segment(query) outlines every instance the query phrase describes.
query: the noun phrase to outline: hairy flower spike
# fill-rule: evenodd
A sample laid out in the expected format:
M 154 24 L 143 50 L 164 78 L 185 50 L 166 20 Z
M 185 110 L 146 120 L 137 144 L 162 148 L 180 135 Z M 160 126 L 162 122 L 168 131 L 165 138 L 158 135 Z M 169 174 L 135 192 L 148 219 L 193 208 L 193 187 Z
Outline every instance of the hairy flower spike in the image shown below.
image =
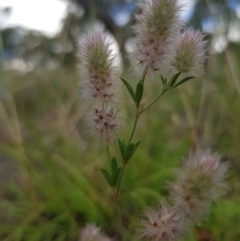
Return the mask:
M 142 237 L 152 241 L 172 241 L 177 240 L 184 236 L 186 229 L 185 223 L 184 222 L 185 220 L 180 216 L 178 214 L 177 210 L 173 209 L 169 209 L 166 205 L 162 204 L 159 210 L 149 210 L 146 212 L 146 216 L 142 223 L 143 228 L 142 229 Z
M 140 66 L 141 70 L 143 70 L 142 74 L 150 74 L 156 71 L 163 71 L 170 63 L 172 57 L 174 53 L 174 46 L 176 41 L 176 37 L 183 25 L 183 23 L 180 18 L 180 14 L 182 7 L 178 0 L 145 0 L 144 3 L 139 4 L 142 12 L 140 15 L 136 15 L 137 24 L 133 27 L 135 32 L 136 36 L 134 40 L 134 51 L 131 57 L 136 60 Z
M 189 218 L 196 222 L 201 221 L 208 214 L 211 203 L 217 199 L 224 189 L 225 186 L 224 181 L 224 177 L 228 168 L 229 167 L 225 164 L 220 163 L 220 157 L 216 154 L 212 154 L 208 151 L 202 152 L 204 151 L 199 150 L 194 154 L 190 155 L 188 159 L 185 161 L 184 166 L 182 170 L 177 170 L 177 178 L 176 182 L 169 185 L 171 195 L 174 205 L 180 205 L 183 213 Z
M 108 142 L 116 137 L 116 134 L 121 125 L 121 118 L 119 114 L 114 108 L 110 107 L 108 107 L 104 109 L 97 107 L 93 107 L 87 114 L 86 118 L 87 120 L 87 124 L 88 124 L 93 135 L 97 134 L 101 136 L 101 140 Z
M 111 239 L 104 235 L 99 228 L 94 225 L 87 224 L 84 228 L 82 228 L 80 232 L 80 236 L 79 241 L 111 241 Z
M 84 90 L 84 97 L 91 101 L 99 102 L 116 101 L 117 97 L 118 84 L 118 80 L 119 74 L 113 63 L 114 59 L 111 47 L 111 43 L 107 40 L 107 36 L 103 34 L 99 33 L 91 33 L 83 36 L 82 42 L 79 49 L 79 56 L 81 61 L 79 66 L 80 68 L 82 83 Z
M 117 96 L 119 79 L 118 80 L 119 74 L 113 63 L 114 57 L 112 53 L 111 44 L 107 39 L 106 35 L 99 33 L 91 33 L 84 36 L 79 49 L 79 56 L 81 61 L 79 66 L 81 73 L 81 81 L 83 89 L 83 97 L 85 101 L 87 111 L 86 116 L 86 120 L 92 134 L 96 134 L 100 136 L 102 140 L 108 142 L 114 138 L 115 138 L 121 122 L 119 113 L 117 111 L 117 104 L 118 100 Z
M 143 237 L 151 241 L 175 241 L 185 234 L 186 227 L 191 219 L 191 223 L 197 223 L 204 219 L 209 211 L 211 203 L 217 199 L 222 192 L 223 188 L 225 188 L 224 179 L 228 166 L 228 165 L 220 163 L 220 157 L 216 154 L 212 154 L 208 151 L 197 150 L 196 153 L 189 155 L 189 159 L 185 160 L 183 169 L 177 169 L 177 180 L 173 183 L 169 184 L 169 187 L 172 203 L 171 209 L 164 205 L 158 210 L 151 210 L 146 212 L 146 217 L 144 221 L 142 221 L 142 237 Z
M 176 51 L 174 59 L 172 63 L 173 68 L 177 72 L 182 72 L 192 76 L 199 76 L 203 75 L 204 71 L 204 63 L 206 59 L 205 53 L 206 41 L 203 41 L 204 36 L 200 31 L 196 31 L 192 29 L 187 29 L 184 33 L 179 36 L 179 40 L 176 47 Z

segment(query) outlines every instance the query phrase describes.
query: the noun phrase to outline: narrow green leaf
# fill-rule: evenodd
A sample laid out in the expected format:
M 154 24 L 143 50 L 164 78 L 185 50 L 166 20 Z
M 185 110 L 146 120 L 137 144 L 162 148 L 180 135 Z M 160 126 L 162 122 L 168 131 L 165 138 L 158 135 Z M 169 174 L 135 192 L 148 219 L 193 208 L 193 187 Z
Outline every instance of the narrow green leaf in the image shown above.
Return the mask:
M 129 161 L 133 154 L 135 150 L 135 144 L 131 143 L 127 145 L 125 149 L 124 156 L 124 161 L 127 163 Z
M 134 153 L 140 144 L 142 142 L 140 141 L 142 140 L 138 141 L 139 142 L 135 143 L 135 146 Z
M 112 174 L 113 178 L 118 169 L 118 165 L 117 160 L 115 156 L 113 156 L 111 160 L 111 161 Z
M 116 172 L 114 176 L 113 177 L 113 187 L 116 187 L 118 183 L 119 178 L 120 176 L 121 168 L 119 167 Z
M 171 85 L 170 83 L 171 87 L 174 86 L 174 85 L 181 73 L 182 72 L 178 72 L 178 73 L 174 75 L 171 81 Z
M 145 76 L 139 81 L 139 82 L 143 84 L 144 84 Z
M 195 78 L 192 76 L 188 76 L 190 77 L 187 77 L 183 79 L 173 87 L 172 88 L 172 89 L 175 88 L 180 85 L 189 80 Z
M 135 100 L 137 104 L 139 104 L 141 100 L 143 95 L 144 87 L 142 83 L 140 81 L 137 85 L 136 89 Z
M 128 82 L 128 81 L 121 77 L 122 78 L 120 78 L 126 87 L 128 91 L 135 102 L 135 95 L 133 89 L 129 83 Z
M 160 74 L 161 79 L 163 86 L 166 82 L 166 79 L 161 75 Z
M 125 144 L 125 142 L 120 140 L 121 139 L 118 139 L 118 143 L 119 147 L 122 157 L 123 158 L 124 158 Z
M 107 171 L 108 170 L 103 169 L 99 169 L 101 170 L 101 172 L 111 187 L 112 186 L 113 186 L 112 178 L 111 177 Z

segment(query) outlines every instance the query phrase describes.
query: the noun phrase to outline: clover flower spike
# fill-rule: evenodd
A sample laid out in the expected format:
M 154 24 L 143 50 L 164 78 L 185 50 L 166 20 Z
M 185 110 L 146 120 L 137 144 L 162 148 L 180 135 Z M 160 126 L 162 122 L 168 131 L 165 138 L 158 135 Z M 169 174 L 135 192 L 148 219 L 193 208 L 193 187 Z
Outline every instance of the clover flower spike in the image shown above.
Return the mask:
M 192 29 L 188 29 L 179 36 L 179 40 L 176 47 L 176 51 L 174 59 L 172 63 L 173 69 L 174 67 L 175 72 L 180 72 L 185 73 L 192 76 L 200 76 L 204 74 L 204 64 L 206 59 L 206 55 L 205 51 L 206 45 L 207 42 L 203 40 L 204 36 L 200 31 L 196 31 Z
M 81 76 L 81 80 L 84 91 L 84 98 L 98 102 L 116 101 L 117 97 L 118 85 L 118 78 L 119 74 L 114 64 L 114 56 L 112 51 L 111 44 L 107 38 L 106 34 L 98 33 L 91 33 L 84 35 L 79 49 L 78 55 L 80 59 L 80 63 L 79 67 Z
M 101 140 L 108 142 L 111 140 L 115 139 L 116 136 L 119 129 L 121 125 L 121 117 L 117 111 L 116 108 L 112 107 L 101 108 L 97 107 L 93 107 L 87 114 L 86 120 L 88 124 L 93 135 L 98 134 L 101 138 Z
M 210 206 L 220 195 L 225 190 L 226 186 L 224 182 L 225 175 L 229 165 L 220 162 L 220 157 L 216 154 L 212 154 L 208 151 L 197 150 L 196 154 L 191 154 L 187 160 L 185 160 L 184 166 L 182 170 L 177 170 L 177 180 L 173 183 L 169 184 L 169 189 L 174 205 L 181 205 L 182 209 L 181 210 L 186 213 L 184 214 L 194 222 L 198 222 L 205 218 L 209 211 Z
M 141 234 L 142 237 L 148 240 L 155 241 L 174 241 L 184 236 L 186 229 L 185 222 L 184 224 L 184 219 L 180 216 L 178 214 L 178 210 L 168 208 L 166 205 L 162 204 L 158 211 L 153 209 L 147 211 L 145 219 L 142 222 L 142 226 L 143 226 Z
M 164 71 L 166 67 L 168 67 L 171 61 L 171 59 L 174 53 L 174 46 L 176 42 L 176 38 L 177 34 L 184 25 L 180 18 L 180 14 L 182 9 L 182 6 L 178 0 L 145 0 L 144 2 L 139 4 L 142 12 L 136 16 L 137 23 L 133 28 L 136 35 L 134 41 L 134 50 L 132 54 L 132 59 L 137 61 L 137 63 L 142 71 L 142 74 L 151 74 L 155 71 Z
M 84 228 L 82 228 L 80 232 L 80 236 L 79 241 L 111 241 L 111 239 L 104 235 L 99 228 L 94 225 L 87 224 Z

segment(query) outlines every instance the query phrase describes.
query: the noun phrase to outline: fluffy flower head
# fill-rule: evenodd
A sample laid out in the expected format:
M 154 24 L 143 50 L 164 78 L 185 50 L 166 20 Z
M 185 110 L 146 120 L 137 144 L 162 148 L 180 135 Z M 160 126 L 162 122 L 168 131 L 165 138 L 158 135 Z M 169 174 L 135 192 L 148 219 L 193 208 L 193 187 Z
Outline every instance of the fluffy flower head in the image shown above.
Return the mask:
M 102 101 L 115 100 L 117 91 L 118 81 L 118 72 L 114 65 L 114 56 L 112 52 L 111 43 L 107 39 L 107 35 L 100 33 L 90 33 L 83 36 L 82 42 L 80 46 L 78 55 L 80 59 L 80 65 L 79 65 L 83 88 L 84 88 L 84 97 L 89 100 Z
M 162 204 L 158 211 L 153 209 L 147 211 L 145 219 L 142 223 L 143 228 L 142 231 L 142 237 L 152 241 L 172 241 L 177 240 L 184 235 L 184 234 L 186 230 L 185 226 L 184 221 L 180 215 L 179 217 L 175 209 L 169 209 L 166 205 Z
M 164 70 L 168 65 L 173 54 L 173 46 L 176 40 L 176 33 L 180 30 L 184 23 L 180 19 L 180 14 L 182 7 L 178 0 L 145 0 L 143 3 L 139 4 L 142 12 L 140 15 L 136 15 L 137 24 L 133 27 L 135 32 L 136 36 L 134 40 L 134 47 L 135 49 L 131 57 L 136 60 L 140 66 L 141 70 L 143 70 L 142 74 L 148 74 L 152 72 L 160 70 Z
M 109 238 L 103 234 L 102 233 L 100 229 L 94 225 L 87 224 L 80 232 L 80 236 L 79 241 L 110 241 L 110 238 Z
M 87 123 L 89 126 L 92 133 L 92 134 L 96 134 L 100 136 L 102 140 L 108 142 L 116 137 L 116 133 L 117 133 L 121 125 L 121 118 L 119 114 L 114 107 L 108 107 L 104 108 L 96 107 L 92 107 L 90 111 L 87 115 Z
M 169 38 L 170 34 L 175 32 L 179 30 L 179 29 L 183 24 L 179 17 L 182 7 L 178 0 L 145 0 L 144 3 L 140 3 L 139 6 L 142 10 L 142 14 L 136 16 L 138 23 L 135 28 L 137 33 L 147 33 L 156 39 L 161 39 L 163 40 Z
M 225 186 L 224 182 L 224 178 L 228 167 L 226 164 L 220 163 L 220 157 L 216 154 L 212 154 L 208 151 L 203 152 L 202 150 L 198 150 L 195 154 L 190 155 L 189 158 L 185 161 L 184 166 L 182 170 L 177 170 L 177 178 L 176 182 L 169 185 L 171 195 L 174 203 L 182 205 L 183 211 L 191 218 L 200 220 L 205 217 L 209 210 L 211 203 L 218 198 Z
M 190 29 L 187 29 L 186 31 L 179 36 L 179 42 L 177 43 L 175 56 L 172 65 L 177 72 L 182 72 L 192 76 L 201 76 L 204 72 L 204 63 L 206 59 L 205 50 L 206 45 L 206 41 L 203 41 L 204 35 L 199 31 L 194 30 Z

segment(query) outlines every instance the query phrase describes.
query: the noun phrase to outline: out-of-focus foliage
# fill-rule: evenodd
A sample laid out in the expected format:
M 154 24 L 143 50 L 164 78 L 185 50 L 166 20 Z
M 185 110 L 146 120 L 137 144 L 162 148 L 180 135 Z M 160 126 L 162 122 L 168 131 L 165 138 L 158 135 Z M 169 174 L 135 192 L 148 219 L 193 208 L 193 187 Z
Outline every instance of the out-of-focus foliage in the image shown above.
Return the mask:
M 108 31 L 114 38 L 118 46 L 125 67 L 129 67 L 129 61 L 127 57 L 129 39 L 134 35 L 130 27 L 134 22 L 133 16 L 135 12 L 139 11 L 135 0 L 118 0 L 113 1 L 103 0 L 69 0 L 67 17 L 63 20 L 61 32 L 55 36 L 50 38 L 39 32 L 26 30 L 20 27 L 5 29 L 1 32 L 3 44 L 3 53 L 2 58 L 7 62 L 7 66 L 13 68 L 20 68 L 30 69 L 42 67 L 51 68 L 58 68 L 60 65 L 71 66 L 76 63 L 76 48 L 80 40 L 81 36 L 84 32 L 98 29 L 100 31 Z M 240 1 L 236 0 L 216 0 L 208 1 L 196 0 L 195 5 L 191 12 L 189 21 L 191 26 L 202 29 L 216 36 L 213 40 L 215 46 L 221 44 L 216 51 L 222 51 L 227 45 L 228 41 L 240 41 L 240 24 L 239 15 Z M 12 10 L 8 9 L 4 11 L 6 18 L 10 16 Z

